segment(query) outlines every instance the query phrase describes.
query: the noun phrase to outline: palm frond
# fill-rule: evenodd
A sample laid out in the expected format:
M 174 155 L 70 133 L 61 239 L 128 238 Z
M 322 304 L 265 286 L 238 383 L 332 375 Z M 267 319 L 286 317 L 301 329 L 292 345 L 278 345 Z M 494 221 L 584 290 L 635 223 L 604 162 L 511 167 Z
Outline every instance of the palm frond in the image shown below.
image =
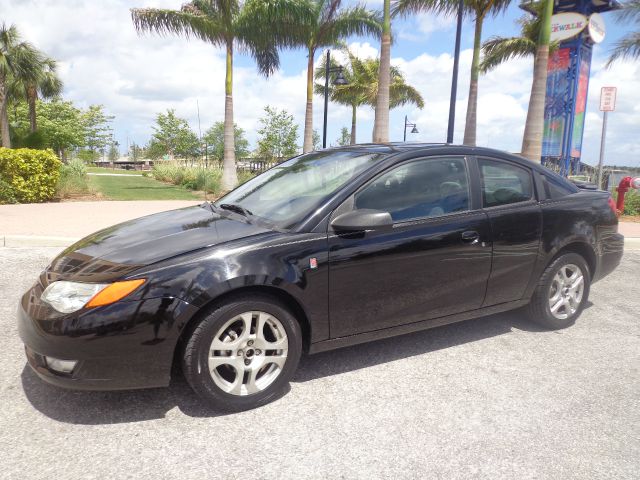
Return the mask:
M 382 20 L 379 14 L 371 11 L 362 6 L 357 6 L 349 8 L 343 9 L 337 12 L 334 18 L 322 24 L 316 37 L 316 42 L 317 46 L 330 46 L 334 45 L 342 39 L 353 35 L 362 36 L 369 35 L 379 38 L 382 33 Z
M 482 48 L 483 57 L 479 66 L 480 72 L 485 73 L 495 68 L 505 62 L 512 59 L 530 56 L 534 57 L 536 50 L 536 42 L 531 39 L 523 37 L 513 37 L 509 38 L 499 37 L 492 37 L 483 43 Z
M 187 4 L 182 11 L 166 9 L 159 9 L 147 8 L 130 10 L 134 26 L 138 32 L 154 32 L 160 35 L 174 34 L 188 38 L 193 37 L 219 46 L 225 44 L 230 36 L 231 25 L 227 24 L 219 17 L 211 17 L 197 12 Z
M 397 16 L 404 17 L 415 14 L 429 12 L 446 15 L 453 15 L 457 13 L 458 7 L 458 0 L 398 0 L 392 7 L 392 16 Z M 465 15 L 469 12 L 465 1 Z
M 424 108 L 424 100 L 420 93 L 413 87 L 403 82 L 392 82 L 390 86 L 390 107 L 391 109 L 408 104 L 414 104 L 420 109 Z
M 640 58 L 640 32 L 634 32 L 628 34 L 620 39 L 615 43 L 610 56 L 606 64 L 608 68 L 616 61 L 627 58 L 636 59 Z
M 640 23 L 640 0 L 630 0 L 623 3 L 621 9 L 615 11 L 616 21 L 620 23 Z

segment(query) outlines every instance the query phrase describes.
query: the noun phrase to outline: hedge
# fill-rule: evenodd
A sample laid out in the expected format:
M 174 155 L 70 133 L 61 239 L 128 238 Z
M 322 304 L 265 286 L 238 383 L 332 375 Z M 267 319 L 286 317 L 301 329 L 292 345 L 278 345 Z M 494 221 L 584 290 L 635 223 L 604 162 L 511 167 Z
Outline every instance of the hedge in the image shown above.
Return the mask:
M 56 192 L 56 186 L 60 173 L 61 162 L 51 150 L 15 149 L 0 148 L 0 187 L 0 203 L 13 203 L 17 202 L 24 203 L 42 202 L 52 199 Z

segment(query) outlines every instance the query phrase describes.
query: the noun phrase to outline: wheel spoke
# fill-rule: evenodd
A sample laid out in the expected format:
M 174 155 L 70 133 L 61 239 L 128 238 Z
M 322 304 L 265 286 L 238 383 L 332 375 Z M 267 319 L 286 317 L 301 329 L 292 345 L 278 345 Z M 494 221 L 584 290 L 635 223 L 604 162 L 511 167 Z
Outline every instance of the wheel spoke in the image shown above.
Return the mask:
M 584 278 L 582 275 L 578 275 L 577 278 L 573 279 L 572 278 L 572 282 L 569 288 L 573 291 L 575 292 L 579 286 L 580 287 L 582 285 Z
M 253 368 L 249 373 L 247 382 L 245 385 L 246 390 L 248 394 L 256 393 L 260 390 L 256 383 L 257 376 L 258 372 L 258 368 Z
M 559 298 L 551 307 L 551 312 L 555 314 L 562 305 L 564 305 L 565 301 L 564 298 Z
M 237 348 L 239 342 L 237 339 L 232 341 L 223 341 L 215 337 L 211 344 L 210 351 L 231 351 Z
M 234 355 L 230 356 L 215 356 L 211 355 L 208 360 L 209 370 L 212 371 L 218 367 L 222 365 L 230 365 L 236 368 L 236 364 L 238 360 L 238 357 Z

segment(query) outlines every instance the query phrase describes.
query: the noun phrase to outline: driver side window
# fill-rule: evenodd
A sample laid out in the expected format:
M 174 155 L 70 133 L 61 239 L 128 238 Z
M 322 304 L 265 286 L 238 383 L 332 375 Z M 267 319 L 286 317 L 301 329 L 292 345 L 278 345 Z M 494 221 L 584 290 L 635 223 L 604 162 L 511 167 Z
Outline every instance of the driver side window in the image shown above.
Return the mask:
M 394 168 L 378 177 L 354 195 L 354 209 L 374 209 L 390 213 L 394 223 L 423 218 L 436 217 L 469 209 L 469 190 L 465 160 L 460 157 L 448 157 L 444 158 L 432 158 L 409 162 Z

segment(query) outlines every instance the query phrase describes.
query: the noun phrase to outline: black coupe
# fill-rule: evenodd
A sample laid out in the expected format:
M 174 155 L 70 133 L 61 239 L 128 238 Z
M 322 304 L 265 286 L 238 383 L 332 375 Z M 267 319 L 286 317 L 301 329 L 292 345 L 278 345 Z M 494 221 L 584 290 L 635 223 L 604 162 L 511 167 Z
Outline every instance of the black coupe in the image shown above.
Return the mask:
M 523 313 L 549 329 L 569 327 L 582 312 L 592 283 L 610 273 L 619 264 L 624 248 L 613 203 L 608 192 L 582 189 L 539 165 L 497 150 L 447 145 L 403 144 L 370 144 L 312 152 L 279 164 L 212 203 L 148 216 L 102 230 L 74 244 L 54 259 L 19 303 L 19 329 L 31 367 L 45 380 L 58 386 L 85 389 L 123 389 L 168 386 L 174 362 L 179 363 L 192 389 L 217 408 L 240 410 L 264 404 L 281 394 L 294 374 L 303 350 L 309 354 L 523 307 Z

